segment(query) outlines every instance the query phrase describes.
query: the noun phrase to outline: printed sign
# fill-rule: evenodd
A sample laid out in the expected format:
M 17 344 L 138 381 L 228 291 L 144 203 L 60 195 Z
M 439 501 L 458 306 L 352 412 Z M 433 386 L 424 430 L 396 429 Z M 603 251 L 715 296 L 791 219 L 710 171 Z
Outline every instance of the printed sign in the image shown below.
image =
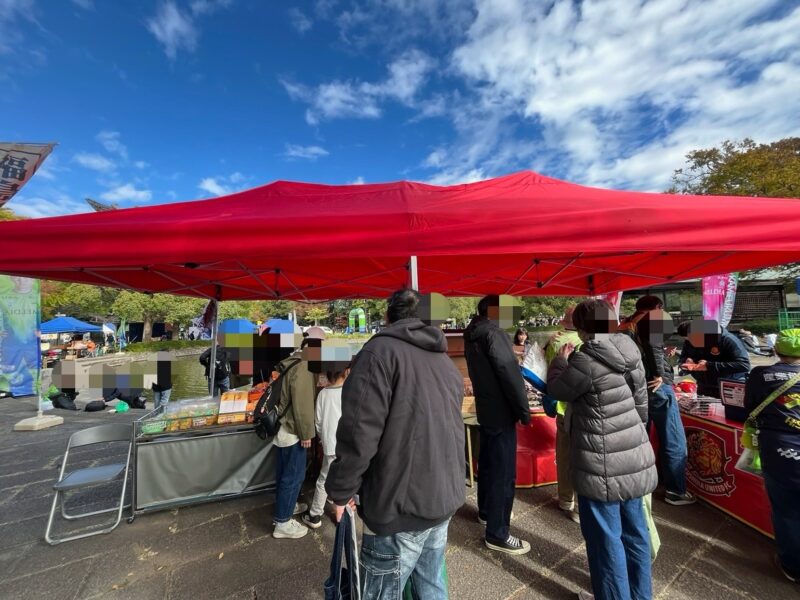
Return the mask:
M 15 194 L 33 175 L 55 146 L 52 144 L 27 144 L 5 143 L 0 142 L 0 207 L 4 206 Z
M 31 395 L 37 393 L 40 356 L 38 331 L 39 327 L 39 280 L 0 275 L 0 390 L 8 392 L 15 396 Z
M 721 399 L 723 404 L 737 407 L 744 408 L 745 392 L 745 383 L 739 382 L 720 380 Z
M 689 458 L 687 464 L 687 481 L 705 494 L 713 496 L 730 496 L 736 488 L 734 477 L 728 470 L 728 466 L 731 461 L 731 457 L 727 451 L 725 440 L 717 435 L 707 430 L 693 427 L 685 427 Z
M 717 321 L 722 328 L 727 327 L 732 318 L 738 279 L 737 273 L 711 276 L 702 278 L 703 312 L 703 317 L 707 320 Z

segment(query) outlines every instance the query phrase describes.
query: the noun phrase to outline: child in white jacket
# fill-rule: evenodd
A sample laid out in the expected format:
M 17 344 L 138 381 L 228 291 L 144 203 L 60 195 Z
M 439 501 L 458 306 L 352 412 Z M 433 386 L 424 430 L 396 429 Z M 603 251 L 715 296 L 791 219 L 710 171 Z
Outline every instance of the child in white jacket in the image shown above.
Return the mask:
M 342 388 L 346 378 L 349 373 L 349 369 L 339 372 L 328 372 L 326 376 L 330 384 L 318 394 L 315 412 L 316 430 L 322 446 L 324 455 L 321 469 L 316 484 L 316 488 L 312 503 L 307 513 L 303 515 L 302 520 L 309 527 L 315 529 L 321 527 L 321 517 L 324 511 L 324 505 L 327 498 L 325 483 L 330 466 L 336 458 L 336 436 L 338 424 L 342 413 L 341 403 L 342 399 Z

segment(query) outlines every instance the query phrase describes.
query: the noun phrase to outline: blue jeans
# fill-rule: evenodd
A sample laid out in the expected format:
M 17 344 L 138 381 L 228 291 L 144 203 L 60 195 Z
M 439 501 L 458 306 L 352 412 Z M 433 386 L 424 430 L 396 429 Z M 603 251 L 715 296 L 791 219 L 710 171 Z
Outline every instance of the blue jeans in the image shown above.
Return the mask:
M 772 519 L 778 556 L 785 571 L 795 577 L 800 577 L 800 490 L 792 487 L 787 487 L 781 484 L 779 479 L 769 475 L 766 471 L 762 473 L 772 510 Z
M 510 519 L 515 493 L 516 465 L 516 426 L 512 424 L 504 428 L 480 427 L 480 444 L 478 470 L 478 509 L 480 518 L 486 520 L 486 538 L 492 541 L 506 541 L 509 535 Z
M 283 448 L 277 447 L 276 500 L 274 514 L 274 520 L 277 524 L 286 522 L 293 516 L 294 510 L 305 475 L 306 459 L 307 451 L 299 443 Z
M 360 560 L 362 600 L 402 600 L 402 592 L 410 577 L 413 597 L 417 599 L 432 600 L 447 600 L 448 592 L 443 571 L 449 519 L 443 523 L 423 531 L 402 532 L 389 536 L 379 536 L 365 533 L 363 536 Z
M 221 380 L 215 380 L 214 385 L 214 392 L 211 391 L 211 379 L 208 380 L 209 392 L 210 396 L 216 396 L 221 393 L 226 392 L 230 390 L 230 375 Z
M 172 389 L 171 388 L 161 391 L 153 391 L 153 395 L 155 408 L 162 406 L 166 407 L 170 397 Z
M 687 446 L 685 433 L 680 416 L 677 400 L 671 385 L 665 383 L 650 397 L 648 432 L 650 423 L 654 424 L 657 434 L 659 443 L 658 458 L 663 480 L 667 490 L 681 495 L 686 494 L 686 478 Z
M 579 495 L 579 510 L 582 532 L 585 539 L 593 592 L 596 600 L 652 600 L 650 541 L 647 527 L 642 498 L 612 502 L 602 502 Z

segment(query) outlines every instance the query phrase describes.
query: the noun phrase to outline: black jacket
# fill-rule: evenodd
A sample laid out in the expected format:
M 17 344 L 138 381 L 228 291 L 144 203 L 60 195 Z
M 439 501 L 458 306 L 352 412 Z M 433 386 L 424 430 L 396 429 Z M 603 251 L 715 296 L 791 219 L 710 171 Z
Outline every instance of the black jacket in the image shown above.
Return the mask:
M 229 352 L 222 346 L 217 347 L 216 359 L 215 382 L 221 381 L 230 375 L 231 371 L 230 366 L 230 359 Z M 199 357 L 199 361 L 205 368 L 205 377 L 209 379 L 209 365 L 211 357 L 211 348 L 207 348 Z
M 526 392 L 518 361 L 514 353 L 510 337 L 491 320 L 479 316 L 472 321 L 464 333 L 466 361 L 475 396 L 478 422 L 485 427 L 498 427 L 507 428 L 519 421 L 525 424 L 530 422 L 530 411 Z
M 647 382 L 659 377 L 663 378 L 664 385 L 672 385 L 674 377 L 674 372 L 666 356 L 663 343 L 653 343 L 650 330 L 650 324 L 647 314 L 634 321 L 641 313 L 635 313 L 631 318 L 621 325 L 621 332 L 628 334 L 637 345 L 640 351 Z
M 696 348 L 687 340 L 684 344 L 680 358 L 679 365 L 683 364 L 690 358 L 696 363 L 703 359 L 707 361 L 707 371 L 693 371 L 688 373 L 698 381 L 698 394 L 720 398 L 719 379 L 724 378 L 745 381 L 750 370 L 749 356 L 743 344 L 738 338 L 727 331 L 723 330 L 715 345 L 708 347 Z
M 464 473 L 464 428 L 461 413 L 463 397 L 463 378 L 447 354 L 447 342 L 440 329 L 426 325 L 418 319 L 405 319 L 391 325 L 374 336 L 357 355 L 342 391 L 342 415 L 337 429 L 336 460 L 332 463 L 326 482 L 327 494 L 340 506 L 358 493 L 360 500 L 359 512 L 370 530 L 379 535 L 391 535 L 404 531 L 421 531 L 441 523 L 453 515 L 465 500 Z

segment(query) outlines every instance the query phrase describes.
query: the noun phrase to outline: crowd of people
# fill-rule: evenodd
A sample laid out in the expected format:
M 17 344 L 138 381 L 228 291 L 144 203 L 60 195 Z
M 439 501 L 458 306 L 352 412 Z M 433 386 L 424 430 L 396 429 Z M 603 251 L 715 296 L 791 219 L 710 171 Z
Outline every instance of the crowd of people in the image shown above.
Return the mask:
M 800 577 L 800 343 L 800 330 L 783 331 L 773 344 L 780 362 L 751 370 L 748 354 L 739 338 L 707 320 L 681 324 L 676 333 L 685 340 L 680 352 L 665 345 L 674 328 L 658 297 L 644 296 L 637 301 L 635 314 L 621 321 L 605 300 L 589 299 L 569 309 L 559 321 L 564 330 L 552 336 L 545 347 L 548 395 L 556 400 L 557 507 L 579 526 L 585 542 L 592 590 L 579 592 L 579 597 L 604 599 L 646 599 L 652 597 L 651 565 L 657 550 L 650 498 L 661 481 L 664 501 L 678 507 L 696 502 L 686 483 L 687 446 L 673 387 L 675 356 L 679 374 L 689 374 L 697 381 L 699 393 L 719 397 L 719 378 L 746 381 L 746 407 L 757 415 L 765 481 L 773 512 L 779 565 L 787 579 Z M 413 598 L 447 599 L 445 556 L 449 521 L 465 501 L 463 401 L 465 381 L 447 354 L 447 341 L 440 327 L 419 318 L 420 295 L 407 288 L 394 293 L 388 301 L 387 326 L 367 342 L 351 363 L 326 374 L 328 385 L 317 395 L 317 374 L 310 369 L 308 348 L 321 344 L 326 332 L 310 327 L 301 347 L 277 367 L 282 376 L 281 426 L 273 442 L 277 448 L 277 495 L 273 518 L 275 539 L 296 539 L 321 526 L 327 500 L 338 521 L 347 506 L 357 510 L 364 524 L 360 561 L 362 598 L 398 599 L 410 591 Z M 480 438 L 477 500 L 484 545 L 493 552 L 520 555 L 529 552 L 532 544 L 511 532 L 515 491 L 517 425 L 529 423 L 531 416 L 518 356 L 529 348 L 528 332 L 520 327 L 512 339 L 501 325 L 499 296 L 486 296 L 463 335 L 466 361 L 475 396 Z M 310 507 L 299 499 L 312 439 L 320 439 L 323 459 Z M 216 357 L 224 365 L 214 379 L 225 388 L 224 352 Z M 658 460 L 650 442 L 651 428 L 658 439 Z M 211 356 L 204 357 L 208 376 Z

